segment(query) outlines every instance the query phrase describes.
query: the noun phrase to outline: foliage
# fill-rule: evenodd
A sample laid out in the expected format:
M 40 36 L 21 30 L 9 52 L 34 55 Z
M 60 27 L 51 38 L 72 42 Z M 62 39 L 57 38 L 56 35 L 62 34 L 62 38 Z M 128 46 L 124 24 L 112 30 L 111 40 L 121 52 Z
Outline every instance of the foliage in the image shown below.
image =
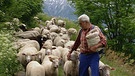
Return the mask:
M 1 18 L 0 16 L 0 21 L 9 21 L 13 19 L 11 18 L 19 18 L 21 21 L 22 22 L 29 25 L 33 22 L 32 21 L 33 15 L 34 17 L 37 13 L 42 12 L 42 0 L 1 0 L 0 3 L 0 7 L 1 5 L 0 10 L 0 15 L 4 16 Z
M 102 28 L 103 33 L 105 34 L 108 40 L 108 47 L 114 50 L 124 52 L 127 54 L 132 54 L 131 58 L 135 56 L 135 44 L 134 40 L 135 36 L 135 29 L 134 18 L 135 8 L 134 10 L 135 1 L 133 0 L 68 0 L 71 1 L 75 5 L 76 11 L 75 13 L 79 16 L 80 15 L 85 13 L 86 14 L 91 18 L 91 23 L 92 23 L 99 26 L 101 28 Z M 109 30 L 104 30 L 104 28 L 106 28 Z
M 12 44 L 13 40 L 12 42 L 13 38 L 12 34 L 13 32 L 13 31 L 1 30 L 0 33 L 0 61 L 1 59 L 0 64 L 0 76 L 13 76 L 15 72 L 16 73 L 20 68 L 21 67 L 16 58 L 16 54 L 17 52 L 14 48 L 13 50 Z

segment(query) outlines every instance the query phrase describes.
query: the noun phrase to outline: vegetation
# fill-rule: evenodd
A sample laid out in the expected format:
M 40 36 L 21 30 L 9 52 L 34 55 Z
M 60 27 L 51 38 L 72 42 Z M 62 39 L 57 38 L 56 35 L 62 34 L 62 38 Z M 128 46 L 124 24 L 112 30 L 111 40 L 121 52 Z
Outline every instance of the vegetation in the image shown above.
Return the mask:
M 135 59 L 135 27 L 134 20 L 135 8 L 134 10 L 135 1 L 131 0 L 70 0 L 68 1 L 72 1 L 72 3 L 75 7 L 76 8 L 76 12 L 75 12 L 78 16 L 85 13 L 86 14 L 91 18 L 91 22 L 96 25 L 97 25 L 102 28 L 103 33 L 106 35 L 108 42 L 108 48 L 109 48 L 118 52 L 122 52 L 127 53 L 124 55 L 128 55 L 131 54 L 131 57 L 129 58 L 133 59 L 131 58 Z
M 0 0 L 0 61 L 1 59 L 0 64 L 0 76 L 14 76 L 14 73 L 18 72 L 18 71 L 23 68 L 22 67 L 18 61 L 17 62 L 17 58 L 16 56 L 17 50 L 16 50 L 12 47 L 14 39 L 15 39 L 14 35 L 13 35 L 15 31 L 16 26 L 14 26 L 14 23 L 12 26 L 8 25 L 5 25 L 5 22 L 13 22 L 13 18 L 17 18 L 21 21 L 20 22 L 25 24 L 29 26 L 27 27 L 37 26 L 32 24 L 34 24 L 33 16 L 34 17 L 37 13 L 42 12 L 42 0 Z
M 27 25 L 32 26 L 32 24 L 31 24 L 33 21 L 33 15 L 34 17 L 37 13 L 42 12 L 42 5 L 43 1 L 41 0 L 0 0 L 0 22 L 10 21 L 14 18 L 19 18 L 19 19 L 22 23 L 29 24 Z
M 129 57 L 124 59 L 130 59 L 128 60 L 128 65 L 134 66 L 133 65 L 135 61 L 131 59 L 135 59 L 135 26 L 134 22 L 135 22 L 134 16 L 135 11 L 134 10 L 134 5 L 135 1 L 131 0 L 106 0 L 108 1 L 102 0 L 68 0 L 73 2 L 77 10 L 76 13 L 78 16 L 84 13 L 85 13 L 90 16 L 91 20 L 92 23 L 101 27 L 103 32 L 106 36 L 108 41 L 108 48 L 112 49 L 116 51 L 121 54 L 123 52 L 125 56 Z M 17 50 L 15 50 L 12 46 L 12 42 L 14 42 L 15 38 L 13 35 L 15 30 L 9 29 L 10 28 L 9 26 L 5 26 L 4 22 L 12 22 L 13 18 L 19 18 L 20 22 L 25 24 L 29 27 L 33 27 L 41 25 L 45 26 L 45 21 L 50 19 L 53 18 L 42 13 L 42 0 L 0 0 L 0 61 L 0 76 L 12 76 L 18 71 L 22 69 L 22 67 L 18 62 L 16 56 Z M 127 67 L 123 67 L 119 66 L 117 62 L 118 61 L 112 61 L 118 59 L 118 58 L 108 61 L 110 60 L 105 57 L 104 56 L 101 60 L 106 63 L 114 67 L 118 67 L 117 70 L 111 73 L 111 76 L 132 76 L 132 73 L 124 69 Z M 62 19 L 66 21 L 66 27 L 67 29 L 71 27 L 75 27 L 78 31 L 79 29 L 77 22 L 73 22 L 66 19 Z M 42 21 L 37 21 L 33 20 L 33 16 L 37 16 Z M 75 40 L 76 36 L 75 34 L 71 39 Z M 127 61 L 123 60 L 125 62 L 123 66 L 127 65 Z M 60 75 L 64 74 L 62 72 L 61 74 L 62 69 L 60 68 Z M 114 55 L 110 56 L 114 58 Z M 104 30 L 106 28 L 109 30 Z M 111 62 L 110 61 L 114 62 L 109 63 Z M 60 19 L 62 18 L 57 18 Z
M 3 31 L 5 30 L 1 30 L 0 33 L 0 76 L 13 76 L 15 72 L 19 71 L 21 68 L 21 67 L 18 61 L 17 60 L 16 53 L 18 52 L 12 47 L 12 43 L 14 38 L 12 34 L 13 34 L 13 31 L 9 30 L 11 31 L 7 30 Z

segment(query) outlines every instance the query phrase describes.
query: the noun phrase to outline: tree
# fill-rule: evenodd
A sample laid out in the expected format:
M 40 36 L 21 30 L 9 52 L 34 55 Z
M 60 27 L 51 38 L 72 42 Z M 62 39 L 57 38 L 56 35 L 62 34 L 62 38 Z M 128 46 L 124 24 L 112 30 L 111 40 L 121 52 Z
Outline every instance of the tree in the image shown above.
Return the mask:
M 2 0 L 0 1 L 1 5 L 0 10 L 1 11 L 6 14 L 5 15 L 3 18 L 6 17 L 8 17 L 7 20 L 12 20 L 12 18 L 18 18 L 23 22 L 27 24 L 29 24 L 31 21 L 32 17 L 36 15 L 37 13 L 42 12 L 42 7 L 43 1 L 41 0 Z
M 117 51 L 124 52 L 128 55 L 128 54 L 132 54 L 131 58 L 135 56 L 135 39 L 135 33 L 134 14 L 135 13 L 134 9 L 135 1 L 133 0 L 68 0 L 71 1 L 75 6 L 76 10 L 75 14 L 80 15 L 84 13 L 88 15 L 91 18 L 91 22 L 98 26 L 102 28 L 103 33 L 107 36 L 108 42 L 108 47 L 112 49 Z M 104 28 L 106 28 L 109 30 L 104 30 Z

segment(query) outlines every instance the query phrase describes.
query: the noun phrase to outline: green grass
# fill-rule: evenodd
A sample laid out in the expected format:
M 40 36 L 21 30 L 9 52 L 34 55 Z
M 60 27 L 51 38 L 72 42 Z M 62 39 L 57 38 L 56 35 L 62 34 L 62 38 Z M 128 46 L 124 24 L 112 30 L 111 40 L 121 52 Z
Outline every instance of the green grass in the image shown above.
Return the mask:
M 119 64 L 117 60 L 110 60 L 106 57 L 105 56 L 101 58 L 101 61 L 105 63 L 106 64 L 110 65 L 112 67 L 116 69 L 112 71 L 111 72 L 111 76 L 130 76 L 135 76 L 135 75 L 133 75 L 133 74 L 130 69 L 129 67 L 128 69 L 126 65 L 123 65 Z
M 110 76 L 135 76 L 135 75 L 133 75 L 133 73 L 129 70 L 130 68 L 125 67 L 127 66 L 123 66 L 119 64 L 118 64 L 116 60 L 110 60 L 106 58 L 108 57 L 104 56 L 101 58 L 101 61 L 105 63 L 106 64 L 110 65 L 112 67 L 116 69 L 111 71 L 111 75 Z M 59 68 L 59 75 L 57 76 L 64 76 L 63 69 L 61 65 Z

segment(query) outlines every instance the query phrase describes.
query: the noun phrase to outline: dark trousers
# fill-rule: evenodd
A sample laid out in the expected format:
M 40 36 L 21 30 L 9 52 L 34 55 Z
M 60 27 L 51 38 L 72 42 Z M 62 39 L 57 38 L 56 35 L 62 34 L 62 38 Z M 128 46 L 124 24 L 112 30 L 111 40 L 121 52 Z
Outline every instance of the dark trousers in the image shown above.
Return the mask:
M 99 55 L 96 51 L 96 53 L 88 54 L 83 54 L 81 53 L 79 58 L 80 62 L 79 67 L 79 76 L 95 76 L 99 76 Z M 91 70 L 91 74 L 90 72 L 91 75 L 89 75 L 88 69 L 90 66 Z

